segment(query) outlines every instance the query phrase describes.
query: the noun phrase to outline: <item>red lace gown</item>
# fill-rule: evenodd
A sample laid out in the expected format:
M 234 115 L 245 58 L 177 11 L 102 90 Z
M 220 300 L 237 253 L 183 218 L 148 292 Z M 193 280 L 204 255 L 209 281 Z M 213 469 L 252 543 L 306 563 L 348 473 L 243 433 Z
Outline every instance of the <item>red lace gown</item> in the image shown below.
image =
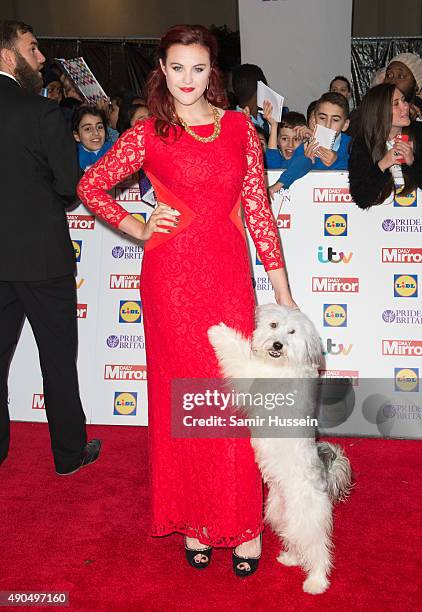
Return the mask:
M 232 547 L 257 536 L 262 531 L 262 484 L 249 439 L 175 439 L 170 434 L 170 383 L 173 378 L 210 378 L 219 376 L 218 364 L 206 333 L 210 326 L 223 322 L 249 337 L 254 327 L 254 298 L 246 239 L 238 212 L 242 200 L 245 219 L 266 270 L 283 267 L 277 230 L 266 196 L 261 148 L 255 129 L 243 114 L 227 110 L 221 120 L 221 133 L 216 140 L 206 143 L 198 141 L 180 128 L 178 140 L 164 143 L 154 132 L 154 119 L 139 122 L 122 136 L 102 159 L 86 172 L 78 187 L 79 198 L 94 212 L 116 228 L 128 213 L 108 195 L 107 191 L 142 166 L 154 186 L 158 199 L 180 210 L 182 214 L 180 226 L 170 234 L 157 233 L 146 243 L 141 275 L 141 287 L 147 355 L 152 513 L 152 535 L 159 536 L 179 532 L 213 546 Z M 200 136 L 209 136 L 213 131 L 213 124 L 191 128 Z

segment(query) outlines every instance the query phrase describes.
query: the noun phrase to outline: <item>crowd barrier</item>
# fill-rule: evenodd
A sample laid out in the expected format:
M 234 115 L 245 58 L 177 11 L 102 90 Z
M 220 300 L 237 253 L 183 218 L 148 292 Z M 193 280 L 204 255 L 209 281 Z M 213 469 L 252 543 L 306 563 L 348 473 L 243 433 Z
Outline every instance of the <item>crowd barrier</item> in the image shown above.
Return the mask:
M 321 432 L 336 435 L 353 435 L 422 438 L 422 405 L 419 375 L 422 351 L 420 286 L 422 221 L 420 192 L 365 211 L 358 209 L 349 195 L 347 172 L 310 172 L 292 186 L 290 193 L 279 194 L 272 204 L 281 237 L 293 295 L 301 308 L 314 322 L 321 335 L 325 356 L 322 378 L 334 382 L 323 389 L 319 422 Z M 68 213 L 68 221 L 77 259 L 80 391 L 88 422 L 98 424 L 147 425 L 147 373 L 139 280 L 143 252 L 142 247 L 92 216 L 83 206 Z M 37 349 L 29 326 L 26 322 L 11 367 L 9 383 L 9 404 L 12 420 L 45 421 L 44 401 Z M 128 211 L 145 219 L 152 209 L 141 201 L 137 184 L 126 184 L 115 188 L 115 197 Z M 273 302 L 273 294 L 265 271 L 249 238 L 254 281 L 258 304 Z M 268 171 L 268 183 L 273 184 L 280 172 Z

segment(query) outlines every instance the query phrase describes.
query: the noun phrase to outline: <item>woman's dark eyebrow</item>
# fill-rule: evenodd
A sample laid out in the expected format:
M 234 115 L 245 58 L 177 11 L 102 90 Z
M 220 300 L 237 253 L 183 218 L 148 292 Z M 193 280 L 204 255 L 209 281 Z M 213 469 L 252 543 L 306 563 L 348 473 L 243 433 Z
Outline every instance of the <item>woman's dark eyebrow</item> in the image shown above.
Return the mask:
M 183 66 L 184 65 L 179 62 L 171 62 L 170 66 L 177 65 Z M 197 64 L 193 66 L 196 67 L 200 67 L 198 66 L 204 67 L 207 65 L 202 63 L 201 64 Z

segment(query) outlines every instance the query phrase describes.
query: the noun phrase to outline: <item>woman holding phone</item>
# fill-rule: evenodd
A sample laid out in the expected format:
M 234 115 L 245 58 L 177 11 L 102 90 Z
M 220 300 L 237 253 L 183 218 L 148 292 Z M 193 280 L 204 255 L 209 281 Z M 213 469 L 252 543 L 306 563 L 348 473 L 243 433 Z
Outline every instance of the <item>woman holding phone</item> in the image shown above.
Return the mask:
M 350 192 L 355 202 L 360 208 L 366 209 L 374 205 L 391 202 L 395 194 L 407 195 L 418 187 L 422 187 L 422 142 L 420 126 L 411 122 L 409 114 L 409 105 L 400 89 L 393 84 L 384 83 L 370 89 L 362 101 L 356 134 L 352 142 L 349 163 L 349 174 Z

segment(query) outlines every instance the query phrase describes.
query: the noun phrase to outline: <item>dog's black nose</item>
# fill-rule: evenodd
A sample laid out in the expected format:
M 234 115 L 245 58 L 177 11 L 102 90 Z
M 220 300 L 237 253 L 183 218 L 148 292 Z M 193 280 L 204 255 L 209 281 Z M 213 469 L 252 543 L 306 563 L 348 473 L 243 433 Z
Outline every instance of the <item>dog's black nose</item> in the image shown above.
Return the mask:
M 283 344 L 279 342 L 274 342 L 273 345 L 273 349 L 277 351 L 279 351 L 283 348 Z

